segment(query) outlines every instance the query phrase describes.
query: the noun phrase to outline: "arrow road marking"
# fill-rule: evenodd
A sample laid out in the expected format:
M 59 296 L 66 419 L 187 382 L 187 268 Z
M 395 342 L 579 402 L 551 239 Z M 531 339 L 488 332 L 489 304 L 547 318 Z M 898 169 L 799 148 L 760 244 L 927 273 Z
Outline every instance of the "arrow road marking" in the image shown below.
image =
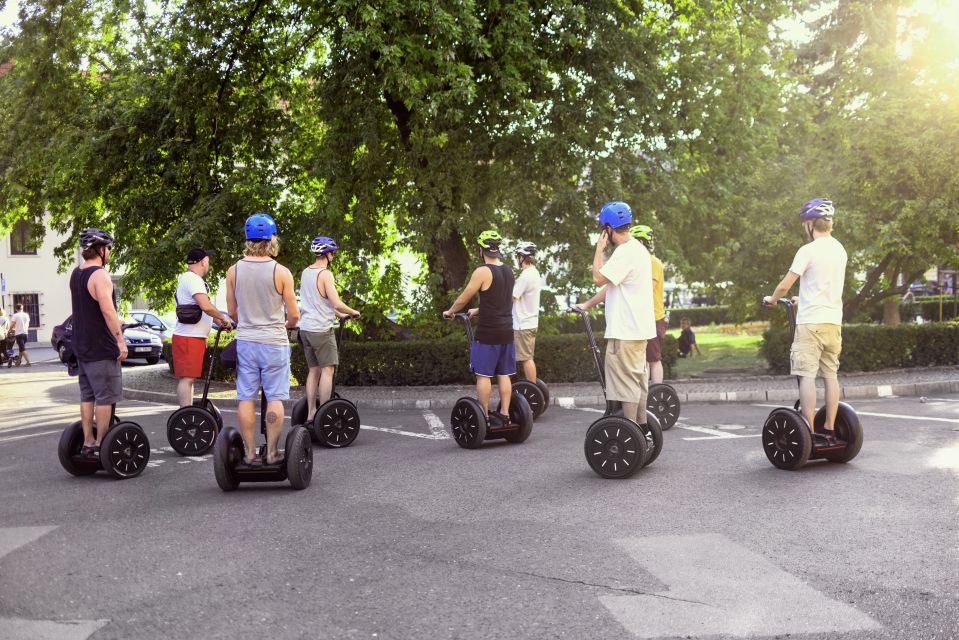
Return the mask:
M 640 638 L 723 636 L 769 636 L 806 633 L 832 633 L 880 629 L 881 625 L 855 608 L 829 598 L 755 553 L 719 534 L 633 538 L 619 541 L 619 545 L 658 579 L 670 587 L 658 595 L 602 596 L 600 600 L 623 627 Z
M 13 640 L 85 640 L 106 624 L 109 620 L 90 620 L 56 621 L 32 620 L 8 617 L 0 617 L 0 627 L 4 639 Z M 17 549 L 34 541 L 58 527 L 52 526 L 24 527 L 0 528 L 0 559 Z

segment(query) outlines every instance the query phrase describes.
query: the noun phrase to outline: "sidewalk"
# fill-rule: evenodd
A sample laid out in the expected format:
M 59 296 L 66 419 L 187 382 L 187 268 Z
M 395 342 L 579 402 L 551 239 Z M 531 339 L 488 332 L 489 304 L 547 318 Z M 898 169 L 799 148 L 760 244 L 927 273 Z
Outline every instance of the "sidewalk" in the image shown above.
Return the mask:
M 959 393 L 959 367 L 936 367 L 840 375 L 844 400 L 894 396 L 923 396 L 942 393 Z M 790 404 L 798 398 L 796 380 L 793 376 L 743 376 L 689 379 L 668 381 L 676 390 L 682 402 L 778 402 Z M 385 409 L 450 409 L 459 397 L 475 395 L 474 385 L 422 387 L 338 387 L 339 394 L 354 401 L 360 406 Z M 166 368 L 124 369 L 124 398 L 175 404 L 175 379 Z M 550 384 L 551 404 L 567 407 L 600 407 L 606 404 L 598 382 Z M 220 407 L 236 407 L 235 388 L 230 384 L 212 383 L 210 395 Z M 303 387 L 292 387 L 289 406 L 303 395 Z M 203 388 L 199 380 L 195 389 L 198 396 Z

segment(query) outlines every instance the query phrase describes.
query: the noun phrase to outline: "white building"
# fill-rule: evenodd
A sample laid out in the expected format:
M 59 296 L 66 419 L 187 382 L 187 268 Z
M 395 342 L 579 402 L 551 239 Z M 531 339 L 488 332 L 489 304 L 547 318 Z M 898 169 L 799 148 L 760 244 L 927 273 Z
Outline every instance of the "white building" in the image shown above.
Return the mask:
M 9 236 L 0 237 L 0 301 L 8 316 L 12 315 L 16 304 L 23 304 L 31 319 L 29 341 L 48 346 L 53 327 L 63 322 L 71 313 L 71 298 L 69 288 L 69 271 L 62 273 L 58 272 L 59 262 L 53 251 L 64 239 L 61 235 L 48 228 L 45 237 L 38 247 L 32 246 L 29 240 L 29 223 L 22 221 L 16 224 Z M 74 258 L 80 259 L 78 249 Z

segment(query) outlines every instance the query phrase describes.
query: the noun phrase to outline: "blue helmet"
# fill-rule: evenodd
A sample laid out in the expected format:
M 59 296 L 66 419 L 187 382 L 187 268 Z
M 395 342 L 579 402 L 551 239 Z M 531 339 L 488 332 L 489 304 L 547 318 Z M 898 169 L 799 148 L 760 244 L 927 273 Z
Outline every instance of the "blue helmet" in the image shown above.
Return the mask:
M 329 237 L 323 236 L 318 236 L 313 239 L 310 246 L 311 252 L 318 256 L 321 256 L 338 250 L 338 246 L 335 240 Z
M 633 219 L 631 209 L 626 202 L 614 201 L 604 204 L 600 212 L 598 218 L 601 224 L 608 225 L 613 228 L 617 228 L 631 223 Z
M 800 219 L 803 221 L 812 220 L 820 218 L 826 218 L 831 219 L 834 215 L 834 207 L 831 201 L 826 198 L 815 198 L 802 205 L 800 212 Z
M 245 223 L 245 236 L 247 240 L 268 240 L 277 234 L 277 226 L 273 218 L 269 214 L 258 212 L 250 216 Z

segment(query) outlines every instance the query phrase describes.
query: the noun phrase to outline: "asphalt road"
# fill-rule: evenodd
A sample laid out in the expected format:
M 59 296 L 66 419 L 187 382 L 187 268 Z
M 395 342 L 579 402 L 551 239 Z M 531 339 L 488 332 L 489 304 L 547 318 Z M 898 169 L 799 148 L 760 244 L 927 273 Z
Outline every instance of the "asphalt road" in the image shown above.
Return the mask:
M 360 409 L 364 429 L 352 448 L 316 451 L 312 486 L 298 493 L 285 484 L 247 485 L 224 495 L 214 481 L 212 460 L 180 458 L 167 447 L 164 424 L 172 406 L 126 402 L 118 412 L 146 427 L 153 451 L 150 466 L 138 479 L 72 478 L 58 464 L 56 449 L 60 429 L 76 417 L 77 384 L 54 365 L 0 374 L 0 638 L 536 638 L 781 637 L 863 639 L 959 638 L 959 395 L 928 399 L 896 398 L 857 402 L 867 439 L 860 455 L 849 464 L 812 463 L 799 472 L 778 471 L 766 461 L 757 435 L 769 407 L 741 404 L 688 404 L 655 463 L 626 481 L 602 480 L 588 468 L 583 455 L 583 432 L 598 412 L 551 407 L 522 446 L 493 442 L 476 451 L 461 450 L 440 427 L 450 416 L 421 411 L 385 412 Z

